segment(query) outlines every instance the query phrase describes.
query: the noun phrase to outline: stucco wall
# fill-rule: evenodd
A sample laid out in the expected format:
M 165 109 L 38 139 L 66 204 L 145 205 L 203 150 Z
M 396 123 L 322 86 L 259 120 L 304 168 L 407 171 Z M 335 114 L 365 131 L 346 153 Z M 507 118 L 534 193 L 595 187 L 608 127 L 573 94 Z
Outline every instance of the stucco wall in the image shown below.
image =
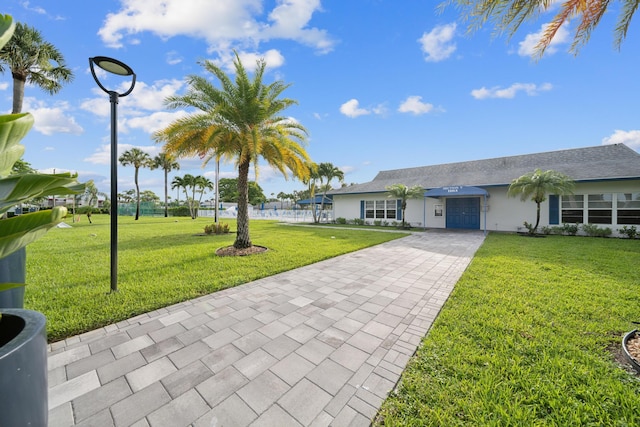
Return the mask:
M 485 188 L 489 194 L 487 201 L 486 228 L 491 231 L 518 231 L 523 230 L 523 222 L 535 223 L 536 215 L 536 204 L 529 200 L 522 202 L 519 197 L 515 198 L 507 198 L 507 186 Z M 446 198 L 437 199 L 433 198 L 407 200 L 405 220 L 415 226 L 425 226 L 429 228 L 446 228 Z M 589 194 L 615 193 L 640 193 L 640 180 L 620 180 L 583 183 L 578 183 L 574 192 L 577 195 L 585 195 L 585 203 Z M 351 220 L 355 218 L 360 218 L 360 200 L 379 200 L 388 198 L 385 193 L 370 193 L 368 194 L 334 195 L 334 218 L 342 217 Z M 547 199 L 541 206 L 540 227 L 549 225 L 549 203 Z M 480 228 L 483 229 L 485 225 L 483 199 L 481 198 Z M 443 209 L 442 216 L 435 216 L 435 205 L 442 205 Z M 611 227 L 614 231 L 618 228 L 614 214 L 613 225 L 601 225 Z

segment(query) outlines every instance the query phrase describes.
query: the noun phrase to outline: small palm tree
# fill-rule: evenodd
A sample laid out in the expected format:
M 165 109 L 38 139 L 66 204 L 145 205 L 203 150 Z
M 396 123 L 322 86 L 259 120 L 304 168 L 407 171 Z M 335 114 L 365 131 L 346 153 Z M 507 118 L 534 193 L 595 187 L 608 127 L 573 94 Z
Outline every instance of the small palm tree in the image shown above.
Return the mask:
M 536 218 L 536 222 L 533 228 L 528 227 L 530 234 L 535 234 L 540 220 L 541 203 L 545 201 L 547 194 L 554 194 L 559 195 L 572 194 L 575 187 L 575 182 L 565 174 L 551 170 L 544 171 L 537 169 L 534 171 L 523 175 L 518 178 L 513 180 L 508 189 L 507 195 L 510 197 L 520 196 L 522 201 L 529 199 L 537 204 Z
M 84 195 L 87 204 L 86 209 L 86 213 L 89 223 L 92 223 L 91 219 L 92 211 L 95 205 L 98 201 L 98 197 L 101 196 L 108 197 L 105 193 L 99 191 L 93 180 L 89 180 L 86 184 Z
M 5 72 L 5 65 L 11 72 L 13 79 L 13 101 L 12 114 L 21 113 L 24 96 L 24 89 L 27 82 L 42 89 L 52 95 L 60 91 L 65 83 L 71 82 L 74 76 L 70 68 L 65 65 L 64 58 L 58 49 L 50 43 L 45 41 L 39 31 L 25 24 L 17 23 L 13 37 L 9 41 L 0 51 L 0 72 Z
M 172 170 L 180 170 L 180 164 L 170 155 L 166 153 L 161 152 L 154 158 L 151 164 L 151 169 L 162 169 L 164 173 L 164 193 L 165 209 L 164 216 L 168 218 L 168 173 Z
M 310 161 L 307 166 L 309 170 L 309 176 L 305 179 L 303 179 L 303 183 L 307 185 L 309 197 L 309 205 L 312 211 L 313 219 L 314 223 L 319 223 L 319 218 L 317 215 L 315 201 L 315 192 L 317 184 L 320 179 L 319 169 L 319 165 Z
M 198 206 L 200 206 L 203 195 L 206 189 L 207 190 L 213 190 L 214 188 L 214 183 L 209 179 L 203 176 L 197 176 L 195 180 L 195 186 L 197 189 L 198 194 L 199 192 Z
M 133 165 L 135 169 L 135 173 L 134 178 L 136 190 L 136 209 L 135 220 L 139 220 L 140 208 L 140 193 L 138 176 L 140 167 L 149 167 L 151 164 L 151 158 L 149 154 L 137 148 L 133 148 L 120 155 L 119 162 L 124 166 Z
M 181 205 L 180 204 L 179 200 L 180 190 L 180 189 L 184 188 L 185 184 L 184 180 L 182 177 L 176 176 L 172 181 L 171 187 L 172 191 L 174 189 L 178 189 L 176 201 L 177 206 Z
M 392 184 L 394 185 L 387 186 L 386 189 L 388 193 L 389 198 L 401 199 L 402 223 L 402 228 L 406 227 L 405 226 L 405 212 L 408 199 L 418 199 L 424 197 L 424 189 L 419 185 L 408 187 L 403 184 Z
M 323 187 L 323 191 L 321 203 L 321 211 L 324 211 L 324 204 L 326 196 L 327 191 L 331 188 L 330 184 L 333 179 L 337 178 L 341 184 L 344 180 L 344 173 L 340 169 L 336 167 L 331 163 L 320 163 L 318 167 L 318 172 L 321 185 L 326 178 L 326 183 Z

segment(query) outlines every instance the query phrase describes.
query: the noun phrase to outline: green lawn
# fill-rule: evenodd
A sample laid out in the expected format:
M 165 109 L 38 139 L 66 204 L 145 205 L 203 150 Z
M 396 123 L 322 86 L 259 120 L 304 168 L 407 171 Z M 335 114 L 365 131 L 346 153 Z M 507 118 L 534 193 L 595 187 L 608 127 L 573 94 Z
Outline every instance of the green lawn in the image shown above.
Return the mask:
M 615 361 L 623 334 L 636 327 L 630 322 L 640 320 L 640 240 L 631 240 L 551 236 L 544 238 L 531 238 L 513 235 L 490 234 L 459 282 L 403 376 L 397 392 L 385 402 L 377 418 L 377 426 L 623 426 L 640 425 L 640 381 Z
M 119 222 L 119 292 L 110 294 L 110 229 L 108 216 L 94 215 L 91 225 L 83 215 L 79 223 L 73 224 L 70 217 L 67 221 L 73 228 L 55 228 L 27 248 L 27 284 L 24 307 L 43 312 L 48 319 L 47 332 L 51 342 L 172 304 L 363 248 L 401 237 L 407 234 L 315 227 L 296 227 L 263 220 L 251 221 L 251 237 L 254 244 L 269 247 L 269 252 L 246 257 L 219 257 L 215 255 L 216 249 L 233 244 L 235 234 L 201 236 L 205 225 L 212 223 L 213 219 L 167 218 L 142 217 L 138 222 L 131 217 L 120 217 Z M 226 221 L 231 227 L 235 231 L 235 221 Z

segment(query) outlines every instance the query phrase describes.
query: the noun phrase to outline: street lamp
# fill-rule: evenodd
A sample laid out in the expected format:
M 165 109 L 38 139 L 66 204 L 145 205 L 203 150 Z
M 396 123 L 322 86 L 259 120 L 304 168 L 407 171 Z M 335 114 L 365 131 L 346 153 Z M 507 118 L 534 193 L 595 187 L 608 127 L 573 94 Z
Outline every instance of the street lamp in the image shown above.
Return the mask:
M 117 292 L 117 246 L 118 226 L 117 221 L 118 213 L 117 190 L 117 110 L 118 98 L 126 96 L 131 93 L 135 85 L 136 79 L 136 74 L 129 66 L 118 60 L 102 56 L 97 56 L 89 59 L 90 67 L 93 78 L 100 88 L 109 95 L 111 106 L 111 212 L 111 234 L 110 238 L 111 244 L 110 288 L 111 292 Z M 94 69 L 94 65 L 107 72 L 121 76 L 132 76 L 131 86 L 128 90 L 122 93 L 107 89 L 99 80 Z

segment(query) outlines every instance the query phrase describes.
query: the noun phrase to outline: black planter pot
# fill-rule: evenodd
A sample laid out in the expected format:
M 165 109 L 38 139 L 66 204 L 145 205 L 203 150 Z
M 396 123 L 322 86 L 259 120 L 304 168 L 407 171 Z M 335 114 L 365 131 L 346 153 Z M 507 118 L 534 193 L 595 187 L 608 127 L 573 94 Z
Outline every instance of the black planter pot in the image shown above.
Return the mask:
M 626 358 L 633 368 L 640 374 L 640 365 L 636 359 L 629 353 L 627 346 L 629 340 L 636 337 L 637 330 L 633 330 L 624 336 L 622 342 L 622 346 L 624 354 Z
M 44 315 L 34 311 L 18 309 L 2 309 L 0 323 L 0 425 L 5 426 L 29 426 L 36 427 L 47 426 L 48 418 L 47 340 L 46 335 L 46 320 Z
M 23 248 L 5 257 L 0 259 L 0 283 L 25 283 L 26 269 L 26 248 Z M 24 286 L 3 291 L 0 291 L 0 308 L 24 308 Z

